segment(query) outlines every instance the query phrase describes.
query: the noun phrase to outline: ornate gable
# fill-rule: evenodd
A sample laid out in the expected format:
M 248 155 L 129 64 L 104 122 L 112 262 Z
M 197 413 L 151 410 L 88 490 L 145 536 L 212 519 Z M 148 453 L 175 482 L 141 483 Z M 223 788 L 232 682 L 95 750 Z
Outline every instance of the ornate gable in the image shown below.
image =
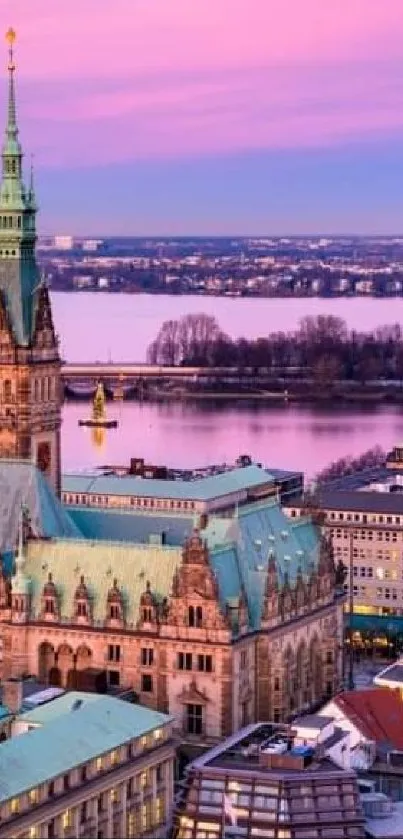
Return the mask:
M 51 349 L 57 349 L 58 343 L 54 327 L 48 288 L 45 282 L 42 282 L 38 290 L 37 304 L 34 318 L 33 341 L 34 347 Z
M 185 543 L 182 555 L 182 563 L 176 571 L 173 579 L 171 597 L 165 623 L 183 627 L 189 627 L 197 629 L 221 629 L 228 630 L 230 626 L 229 621 L 222 611 L 219 600 L 219 592 L 217 580 L 209 561 L 209 554 L 207 544 L 201 537 L 198 530 L 195 530 L 189 539 Z
M 279 610 L 279 591 L 277 571 L 277 565 L 275 556 L 273 552 L 271 552 L 269 559 L 267 570 L 265 589 L 263 600 L 262 617 L 262 624 L 274 625 L 278 622 Z
M 187 704 L 191 703 L 205 705 L 209 702 L 207 695 L 202 691 L 197 688 L 196 681 L 193 679 L 188 686 L 184 687 L 181 692 L 178 696 L 178 701 L 182 704 Z

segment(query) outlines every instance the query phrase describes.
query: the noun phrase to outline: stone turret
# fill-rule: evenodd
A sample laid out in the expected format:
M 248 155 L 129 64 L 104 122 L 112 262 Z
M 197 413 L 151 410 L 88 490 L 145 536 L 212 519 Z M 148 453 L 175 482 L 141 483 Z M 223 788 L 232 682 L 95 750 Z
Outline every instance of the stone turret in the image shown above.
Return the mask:
M 11 591 L 12 621 L 18 623 L 25 623 L 29 620 L 30 604 L 30 581 L 25 572 L 25 563 L 24 540 L 23 536 L 24 532 L 23 511 L 21 510 L 20 516 L 18 545 L 15 560 L 15 566 L 14 573 L 11 580 Z

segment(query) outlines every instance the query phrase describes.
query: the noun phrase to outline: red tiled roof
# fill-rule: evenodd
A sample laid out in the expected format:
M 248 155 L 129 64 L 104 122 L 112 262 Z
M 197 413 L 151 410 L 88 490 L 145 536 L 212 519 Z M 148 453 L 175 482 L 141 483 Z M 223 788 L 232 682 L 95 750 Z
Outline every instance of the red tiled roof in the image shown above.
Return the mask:
M 394 749 L 403 750 L 403 703 L 399 691 L 383 688 L 375 688 L 370 690 L 345 692 L 337 696 L 334 700 L 343 713 L 365 737 L 379 743 L 388 741 Z

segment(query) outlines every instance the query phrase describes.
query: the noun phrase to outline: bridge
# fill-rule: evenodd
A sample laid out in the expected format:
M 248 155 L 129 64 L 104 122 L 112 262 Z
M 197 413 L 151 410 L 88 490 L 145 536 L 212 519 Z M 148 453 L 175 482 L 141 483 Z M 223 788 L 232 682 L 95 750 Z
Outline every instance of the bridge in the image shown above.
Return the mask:
M 204 378 L 221 378 L 227 375 L 239 375 L 239 369 L 232 367 L 223 368 L 172 366 L 161 366 L 149 364 L 118 363 L 98 363 L 70 364 L 62 365 L 62 378 L 66 381 L 99 381 L 115 381 L 121 378 L 132 380 L 151 378 L 175 379 Z
M 65 363 L 62 367 L 61 374 L 66 390 L 78 394 L 90 393 L 96 386 L 97 382 L 102 381 L 106 388 L 120 398 L 124 392 L 146 391 L 149 386 L 162 384 L 179 385 L 187 383 L 206 382 L 204 383 L 222 382 L 230 385 L 241 384 L 258 387 L 266 386 L 275 379 L 301 377 L 302 371 L 298 368 L 256 368 L 184 366 L 167 366 L 139 363 L 81 363 L 77 364 Z

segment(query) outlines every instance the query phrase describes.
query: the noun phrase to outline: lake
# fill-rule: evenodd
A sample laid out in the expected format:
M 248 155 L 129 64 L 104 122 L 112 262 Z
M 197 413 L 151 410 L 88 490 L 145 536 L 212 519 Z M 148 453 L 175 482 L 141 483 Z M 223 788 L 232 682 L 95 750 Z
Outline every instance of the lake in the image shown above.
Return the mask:
M 240 453 L 248 453 L 266 465 L 302 470 L 312 477 L 330 461 L 349 454 L 355 455 L 378 444 L 388 450 L 403 438 L 403 408 L 394 406 L 377 408 L 337 407 L 323 409 L 312 406 L 282 405 L 265 405 L 260 402 L 199 400 L 193 402 L 143 403 L 138 402 L 116 403 L 108 405 L 108 416 L 119 420 L 119 428 L 102 434 L 78 426 L 78 419 L 89 415 L 90 406 L 82 403 L 65 404 L 62 440 L 63 469 L 67 471 L 109 463 L 128 463 L 131 456 L 140 456 L 152 463 L 183 467 L 233 461 Z M 56 329 L 61 335 L 63 357 L 70 362 L 91 361 L 145 361 L 147 347 L 165 319 L 179 317 L 190 312 L 206 312 L 215 315 L 222 328 L 233 337 L 245 336 L 252 338 L 277 330 L 292 330 L 303 315 L 332 314 L 343 317 L 351 328 L 372 329 L 381 324 L 403 321 L 403 299 L 246 299 L 79 293 L 54 293 L 52 297 Z

